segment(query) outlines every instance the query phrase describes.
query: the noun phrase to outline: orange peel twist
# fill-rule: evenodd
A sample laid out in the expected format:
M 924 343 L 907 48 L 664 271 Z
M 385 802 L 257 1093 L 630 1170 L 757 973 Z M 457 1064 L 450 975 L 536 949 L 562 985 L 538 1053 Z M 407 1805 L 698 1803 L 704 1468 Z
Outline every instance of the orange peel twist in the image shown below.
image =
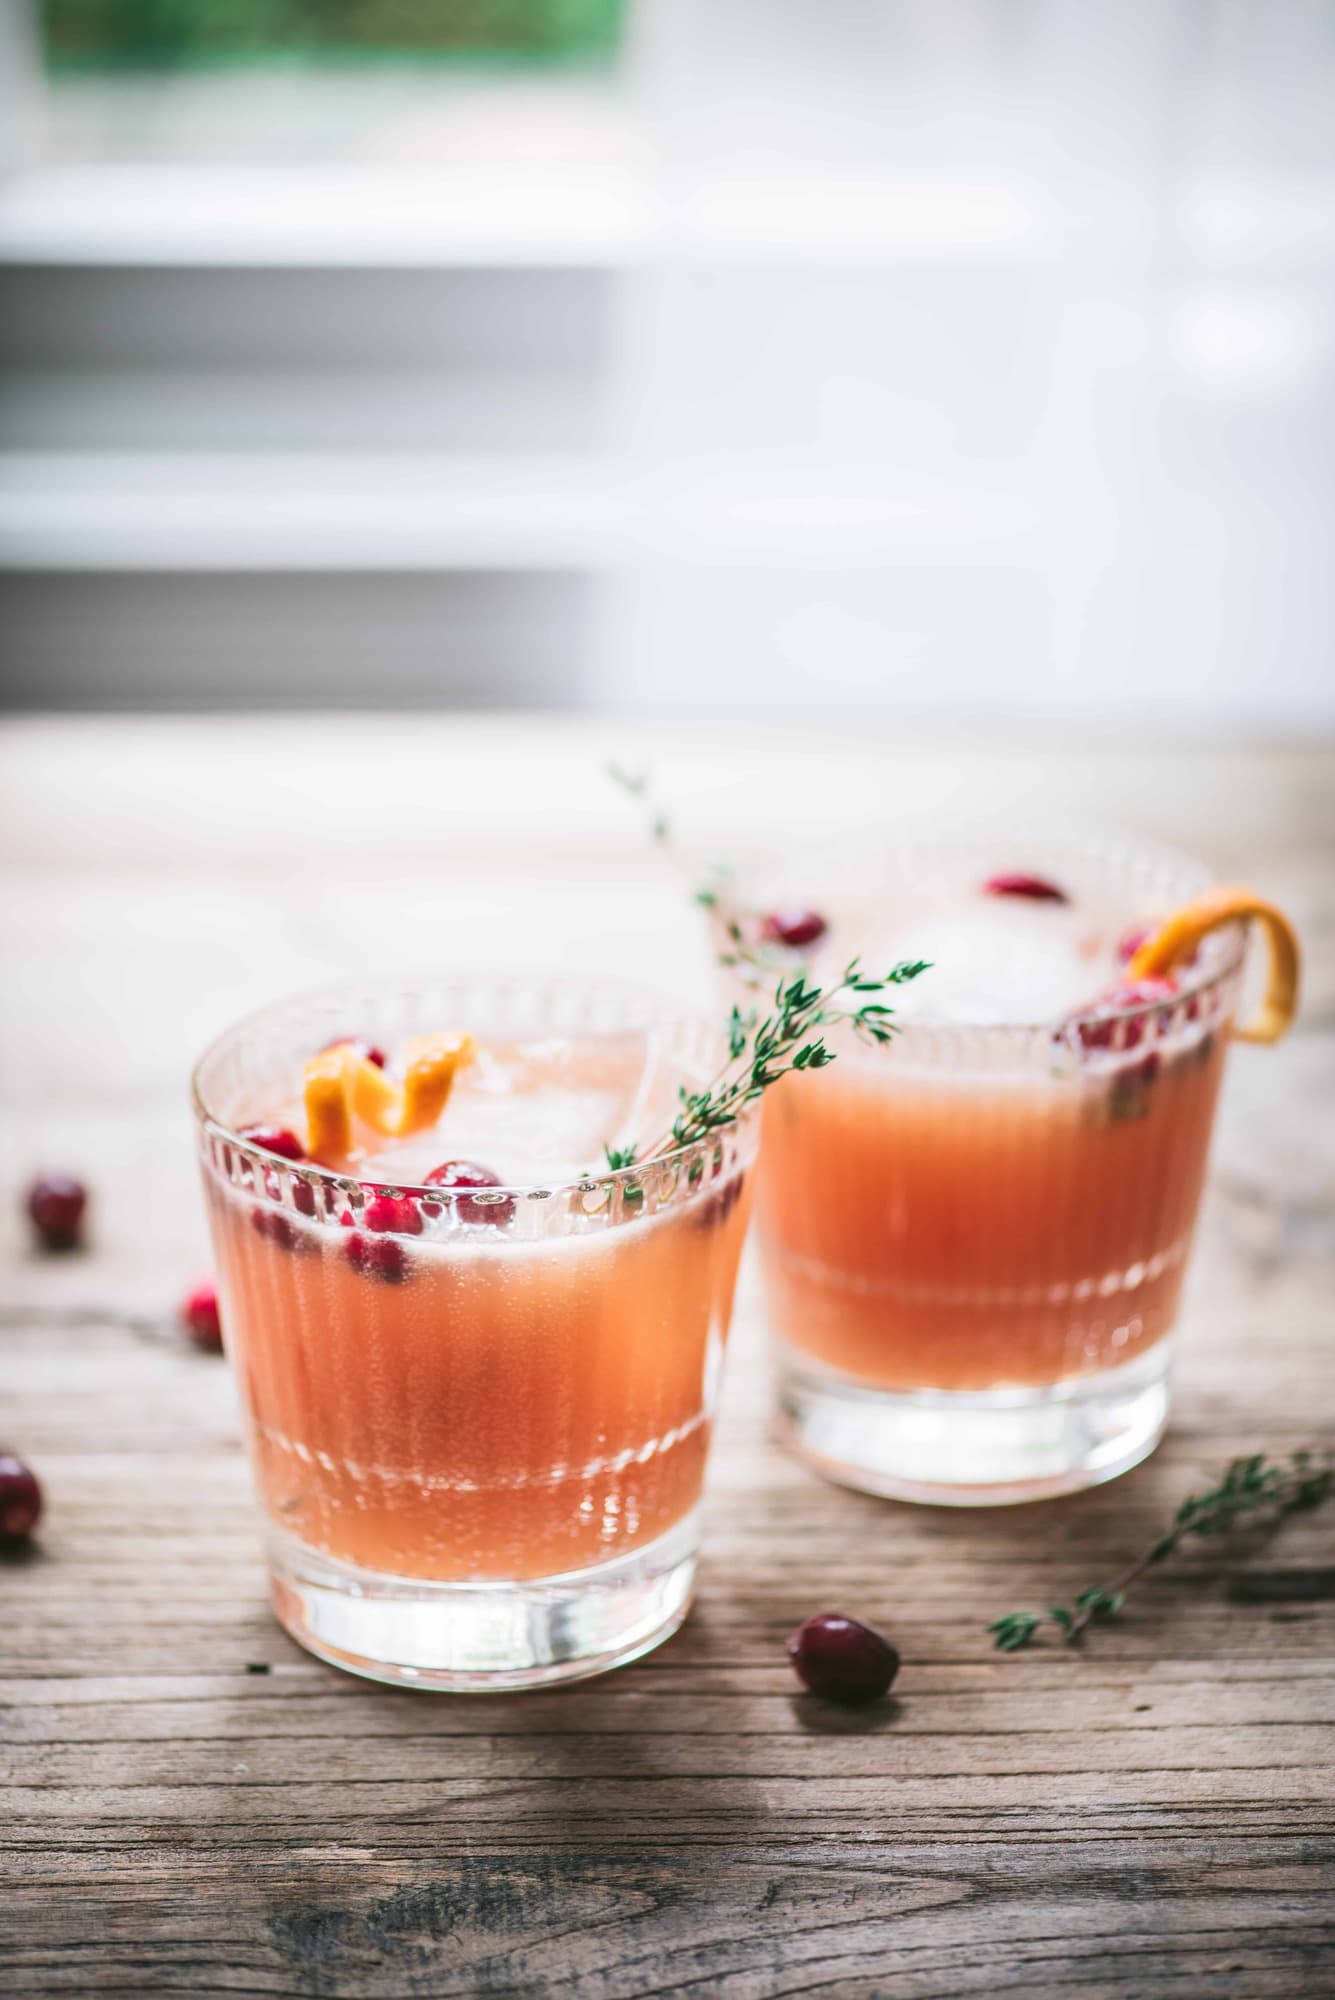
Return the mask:
M 405 1137 L 434 1127 L 446 1107 L 457 1072 L 473 1060 L 476 1045 L 468 1034 L 433 1034 L 414 1039 L 405 1049 L 405 1073 L 401 1086 L 362 1055 L 353 1043 L 341 1043 L 311 1058 L 305 1065 L 303 1092 L 307 1124 L 307 1152 L 315 1159 L 344 1157 L 352 1150 L 354 1119 L 389 1137 Z
M 1229 924 L 1249 923 L 1259 927 L 1267 943 L 1268 959 L 1266 989 L 1252 1017 L 1232 1030 L 1237 1039 L 1265 1044 L 1277 1042 L 1289 1029 L 1297 1010 L 1300 973 L 1300 948 L 1292 924 L 1277 907 L 1244 888 L 1226 885 L 1214 889 L 1170 915 L 1133 955 L 1126 974 L 1132 981 L 1166 974 L 1192 956 L 1206 935 Z

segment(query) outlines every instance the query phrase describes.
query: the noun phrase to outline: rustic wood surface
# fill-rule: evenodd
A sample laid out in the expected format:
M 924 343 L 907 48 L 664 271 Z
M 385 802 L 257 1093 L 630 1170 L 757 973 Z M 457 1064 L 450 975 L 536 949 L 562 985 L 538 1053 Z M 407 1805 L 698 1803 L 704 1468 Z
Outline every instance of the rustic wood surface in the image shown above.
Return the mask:
M 49 1503 L 36 1553 L 2 1568 L 4 1893 L 0 1903 L 0 1991 L 20 1996 L 546 1996 L 854 1996 L 925 2000 L 978 1993 L 1136 2000 L 1329 1995 L 1335 1981 L 1335 1512 L 1291 1523 L 1276 1542 L 1229 1554 L 1208 1544 L 1153 1579 L 1084 1650 L 994 1655 L 982 1627 L 997 1612 L 1065 1595 L 1118 1569 L 1184 1494 L 1236 1451 L 1332 1440 L 1335 1252 L 1335 754 L 766 735 L 523 723 L 344 721 L 32 722 L 0 731 L 0 900 L 7 971 L 0 1023 L 4 1258 L 3 1434 L 41 1473 Z M 706 972 L 691 913 L 597 774 L 605 753 L 654 757 L 694 849 L 749 854 L 890 812 L 1074 810 L 1175 839 L 1294 908 L 1312 953 L 1302 1030 L 1279 1050 L 1234 1053 L 1186 1316 L 1172 1432 L 1152 1463 L 1110 1487 L 1058 1504 L 974 1515 L 895 1506 L 823 1486 L 765 1443 L 762 1328 L 753 1285 L 745 1285 L 711 1487 L 701 1597 L 682 1634 L 642 1664 L 561 1692 L 468 1700 L 377 1690 L 303 1656 L 270 1618 L 230 1380 L 170 1328 L 171 1304 L 206 1258 L 184 1099 L 189 1059 L 234 1014 L 283 990 L 369 964 L 598 962 L 699 991 Z M 782 1649 L 799 1618 L 831 1602 L 882 1623 L 905 1654 L 895 1699 L 869 1714 L 838 1712 L 796 1691 Z M 41 1260 L 24 1241 L 17 1191 L 40 1163 L 81 1170 L 96 1190 L 88 1254 Z

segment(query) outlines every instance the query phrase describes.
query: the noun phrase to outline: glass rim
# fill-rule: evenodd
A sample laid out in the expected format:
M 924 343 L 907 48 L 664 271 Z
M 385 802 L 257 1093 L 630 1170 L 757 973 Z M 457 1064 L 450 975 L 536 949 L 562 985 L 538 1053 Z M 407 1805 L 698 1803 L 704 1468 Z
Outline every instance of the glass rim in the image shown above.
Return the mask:
M 1238 972 L 1246 956 L 1247 926 L 1239 921 L 1221 928 L 1216 962 L 1182 966 L 1171 975 L 1179 981 L 1175 992 L 1145 999 L 1115 1001 L 1109 992 L 1079 1007 L 1039 1019 L 964 1021 L 892 1014 L 894 1041 L 915 1042 L 920 1048 L 959 1040 L 995 1037 L 999 1046 L 1040 1037 L 1059 1038 L 1082 1027 L 1097 1027 L 1165 1012 L 1217 987 Z M 1169 843 L 1097 825 L 1058 826 L 1038 818 L 1018 824 L 1003 837 L 1006 844 L 1031 840 L 1066 846 L 1092 859 L 1115 857 L 1119 851 L 1181 874 L 1183 880 L 1195 880 L 1191 895 L 1203 894 L 1216 879 L 1206 863 Z M 967 824 L 951 831 L 923 829 L 869 838 L 873 851 L 883 856 L 958 852 L 998 845 L 996 836 L 980 826 Z M 811 961 L 798 949 L 766 969 L 778 980 L 797 972 Z M 793 856 L 747 872 L 752 883 L 778 883 Z M 847 835 L 804 858 L 829 863 L 847 846 Z M 858 1062 L 874 1059 L 874 1050 L 849 1051 Z
M 606 1168 L 589 1174 L 454 1190 L 408 1179 L 364 1178 L 357 1172 L 335 1169 L 313 1159 L 294 1160 L 257 1144 L 207 1104 L 202 1079 L 203 1068 L 228 1043 L 282 1009 L 327 1001 L 370 982 L 354 980 L 331 981 L 290 993 L 243 1014 L 209 1042 L 190 1072 L 190 1099 L 198 1123 L 204 1130 L 253 1159 L 339 1187 L 372 1187 L 450 1204 L 462 1197 L 481 1206 L 497 1205 L 509 1199 L 553 1198 L 565 1194 L 589 1194 L 637 1183 L 647 1172 L 679 1167 L 693 1156 L 707 1154 L 733 1131 L 754 1137 L 760 1101 L 747 1104 L 728 1125 L 621 1169 Z M 404 973 L 378 982 L 387 990 L 457 982 L 560 985 L 570 989 L 600 988 L 665 1004 L 666 996 L 647 983 L 609 974 L 535 973 L 471 968 L 465 971 Z M 706 1012 L 680 1009 L 660 1013 L 644 1023 L 645 1028 L 712 1028 Z M 591 1031 L 591 1039 L 631 1031 Z M 720 1047 L 726 1047 L 726 1038 L 717 1030 Z

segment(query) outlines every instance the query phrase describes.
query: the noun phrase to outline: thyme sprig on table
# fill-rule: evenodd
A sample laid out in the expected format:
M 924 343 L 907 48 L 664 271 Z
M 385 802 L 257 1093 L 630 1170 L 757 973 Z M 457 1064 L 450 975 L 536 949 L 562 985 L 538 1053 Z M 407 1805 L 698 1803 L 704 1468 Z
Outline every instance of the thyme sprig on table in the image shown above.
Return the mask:
M 731 1009 L 727 1026 L 729 1059 L 712 1081 L 700 1091 L 679 1088 L 680 1108 L 670 1127 L 642 1152 L 633 1144 L 605 1147 L 608 1168 L 615 1172 L 692 1144 L 736 1122 L 742 1112 L 785 1074 L 820 1069 L 836 1060 L 836 1053 L 827 1047 L 822 1030 L 844 1023 L 867 1045 L 884 1045 L 894 1036 L 893 1009 L 878 996 L 915 978 L 928 967 L 925 961 L 904 961 L 880 977 L 868 976 L 854 958 L 836 983 L 822 988 L 802 970 L 779 979 L 771 1011 Z
M 1028 1645 L 1040 1628 L 1049 1623 L 1058 1628 L 1066 1645 L 1078 1641 L 1091 1624 L 1110 1621 L 1122 1611 L 1127 1590 L 1148 1570 L 1171 1556 L 1187 1537 L 1226 1533 L 1244 1520 L 1273 1528 L 1290 1514 L 1315 1507 L 1335 1493 L 1335 1460 L 1300 1449 L 1283 1462 L 1268 1461 L 1262 1453 L 1232 1461 L 1219 1484 L 1206 1494 L 1185 1498 L 1171 1521 L 1142 1554 L 1110 1583 L 1082 1590 L 1071 1605 L 1053 1605 L 1043 1614 L 1020 1610 L 1005 1615 L 987 1626 L 996 1648 L 1011 1653 Z

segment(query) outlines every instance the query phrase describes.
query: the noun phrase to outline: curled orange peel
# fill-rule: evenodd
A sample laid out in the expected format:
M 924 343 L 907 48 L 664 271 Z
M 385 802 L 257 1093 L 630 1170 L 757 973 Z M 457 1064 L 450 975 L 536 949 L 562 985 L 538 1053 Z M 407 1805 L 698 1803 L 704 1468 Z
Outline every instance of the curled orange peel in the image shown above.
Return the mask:
M 1276 906 L 1238 886 L 1219 886 L 1175 912 L 1137 949 L 1126 971 L 1130 981 L 1166 974 L 1192 956 L 1206 935 L 1226 925 L 1251 922 L 1262 930 L 1268 949 L 1267 987 L 1252 1017 L 1233 1030 L 1237 1039 L 1268 1044 L 1281 1039 L 1291 1024 L 1297 1009 L 1301 951 L 1291 922 Z
M 315 1159 L 345 1157 L 352 1149 L 354 1117 L 385 1136 L 404 1137 L 432 1128 L 446 1107 L 457 1071 L 473 1059 L 476 1047 L 467 1034 L 433 1034 L 410 1041 L 405 1051 L 405 1075 L 401 1086 L 361 1055 L 352 1043 L 342 1043 L 311 1058 L 305 1066 L 303 1091 L 307 1125 L 307 1152 Z

